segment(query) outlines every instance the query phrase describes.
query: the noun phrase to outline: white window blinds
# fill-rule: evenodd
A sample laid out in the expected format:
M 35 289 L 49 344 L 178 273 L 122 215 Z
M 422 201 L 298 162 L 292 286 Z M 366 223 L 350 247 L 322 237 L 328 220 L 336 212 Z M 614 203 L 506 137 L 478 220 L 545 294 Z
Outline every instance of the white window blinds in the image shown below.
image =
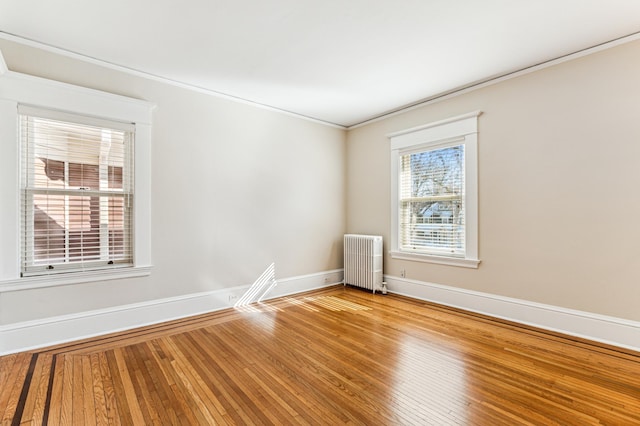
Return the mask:
M 464 144 L 435 149 L 427 149 L 400 155 L 400 210 L 399 214 L 400 236 L 400 246 L 402 250 L 459 257 L 464 257 L 465 253 L 464 158 Z
M 21 151 L 21 262 L 22 276 L 126 266 L 133 265 L 133 151 L 134 125 L 20 106 L 19 111 Z

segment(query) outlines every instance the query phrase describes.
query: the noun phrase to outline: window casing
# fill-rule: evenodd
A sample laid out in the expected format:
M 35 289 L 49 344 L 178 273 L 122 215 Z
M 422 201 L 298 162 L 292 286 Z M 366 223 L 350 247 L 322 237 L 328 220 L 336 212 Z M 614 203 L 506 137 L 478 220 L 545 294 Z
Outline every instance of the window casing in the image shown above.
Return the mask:
M 148 276 L 152 270 L 151 255 L 151 136 L 153 103 L 16 72 L 6 69 L 0 52 L 0 143 L 2 147 L 0 158 L 0 272 L 0 292 L 21 290 L 71 284 Z M 46 263 L 44 271 L 29 271 L 25 274 L 23 260 L 23 204 L 25 195 L 23 177 L 23 155 L 20 140 L 21 132 L 19 110 L 25 106 L 30 106 L 42 111 L 49 111 L 70 118 L 48 117 L 74 123 L 81 116 L 81 124 L 109 128 L 114 123 L 125 123 L 135 130 L 135 142 L 132 147 L 131 170 L 135 170 L 135 178 L 129 181 L 132 191 L 129 197 L 131 213 L 130 220 L 131 251 L 130 260 L 107 258 L 105 267 L 102 257 L 105 246 L 101 246 L 100 265 L 86 263 L 89 267 L 79 268 L 69 265 L 73 269 L 60 273 L 64 268 L 62 264 L 54 265 L 54 269 L 48 269 Z M 61 165 L 53 161 L 62 161 L 62 169 L 67 168 L 68 187 L 61 191 L 81 190 L 86 198 L 79 203 L 89 207 L 84 211 L 91 211 L 91 198 L 100 196 L 93 192 L 92 185 L 100 186 L 95 180 L 95 168 L 91 171 L 91 163 L 69 159 L 53 158 L 50 164 L 54 182 Z M 111 187 L 112 197 L 123 198 L 118 188 Z M 108 239 L 108 227 L 100 227 L 101 237 Z M 98 219 L 94 212 L 94 218 L 85 220 L 85 224 Z M 85 172 L 76 170 L 84 162 Z M 84 253 L 97 257 L 97 252 L 88 251 Z M 113 176 L 111 185 L 115 185 L 118 178 Z M 107 175 L 109 166 L 118 167 L 107 162 Z M 98 162 L 98 182 L 101 171 Z M 58 184 L 65 178 L 58 176 Z M 123 174 L 123 186 L 127 182 Z M 74 195 L 66 192 L 67 198 Z M 112 226 L 117 223 L 113 217 Z M 118 174 L 113 168 L 111 173 Z M 89 181 L 88 188 L 84 181 Z
M 21 276 L 38 275 L 72 271 L 129 266 L 133 265 L 133 163 L 132 158 L 135 128 L 131 125 L 21 106 L 19 107 L 21 160 Z
M 392 208 L 391 257 L 474 268 L 478 266 L 477 211 L 477 119 L 479 112 L 473 113 L 389 135 L 391 142 Z

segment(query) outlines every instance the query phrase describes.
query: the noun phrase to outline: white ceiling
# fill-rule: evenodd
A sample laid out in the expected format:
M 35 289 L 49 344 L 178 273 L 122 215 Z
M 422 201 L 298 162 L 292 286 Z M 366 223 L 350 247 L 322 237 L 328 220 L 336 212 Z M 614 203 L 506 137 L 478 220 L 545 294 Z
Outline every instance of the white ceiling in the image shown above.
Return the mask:
M 635 33 L 640 32 L 640 0 L 237 0 L 0 0 L 0 28 L 1 32 L 167 79 L 347 127 L 477 82 L 503 75 Z

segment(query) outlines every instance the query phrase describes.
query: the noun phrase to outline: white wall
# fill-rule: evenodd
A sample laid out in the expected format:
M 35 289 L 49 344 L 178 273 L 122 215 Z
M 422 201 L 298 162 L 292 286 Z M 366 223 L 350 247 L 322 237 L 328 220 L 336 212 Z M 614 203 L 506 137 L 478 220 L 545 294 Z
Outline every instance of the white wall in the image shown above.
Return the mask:
M 154 114 L 152 149 L 152 260 L 154 267 L 150 277 L 16 291 L 0 292 L 0 325 L 44 318 L 250 284 L 273 262 L 279 279 L 342 268 L 341 239 L 345 229 L 345 131 L 283 114 L 219 98 L 120 72 L 1 39 L 0 48 L 10 70 L 150 101 L 157 104 Z M 2 149 L 17 141 L 1 140 Z M 0 236 L 15 229 L 4 229 L 0 223 Z
M 351 233 L 371 233 L 383 235 L 388 242 L 390 230 L 390 154 L 387 134 L 477 110 L 484 111 L 479 120 L 479 255 L 482 262 L 477 270 L 385 258 L 385 273 L 397 277 L 404 268 L 409 279 L 638 321 L 640 293 L 640 201 L 636 187 L 640 180 L 640 42 L 636 41 L 412 110 L 349 131 L 347 142 L 347 231 Z

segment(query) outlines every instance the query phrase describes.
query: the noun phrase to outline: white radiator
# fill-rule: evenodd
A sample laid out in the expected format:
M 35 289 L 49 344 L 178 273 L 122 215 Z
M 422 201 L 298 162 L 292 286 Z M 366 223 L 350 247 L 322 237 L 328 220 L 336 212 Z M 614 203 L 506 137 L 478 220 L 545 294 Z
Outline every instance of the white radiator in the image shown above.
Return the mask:
M 383 261 L 383 240 L 381 236 L 346 234 L 344 237 L 344 285 L 348 284 L 372 290 L 374 294 L 376 290 L 382 290 L 383 273 L 382 269 Z

